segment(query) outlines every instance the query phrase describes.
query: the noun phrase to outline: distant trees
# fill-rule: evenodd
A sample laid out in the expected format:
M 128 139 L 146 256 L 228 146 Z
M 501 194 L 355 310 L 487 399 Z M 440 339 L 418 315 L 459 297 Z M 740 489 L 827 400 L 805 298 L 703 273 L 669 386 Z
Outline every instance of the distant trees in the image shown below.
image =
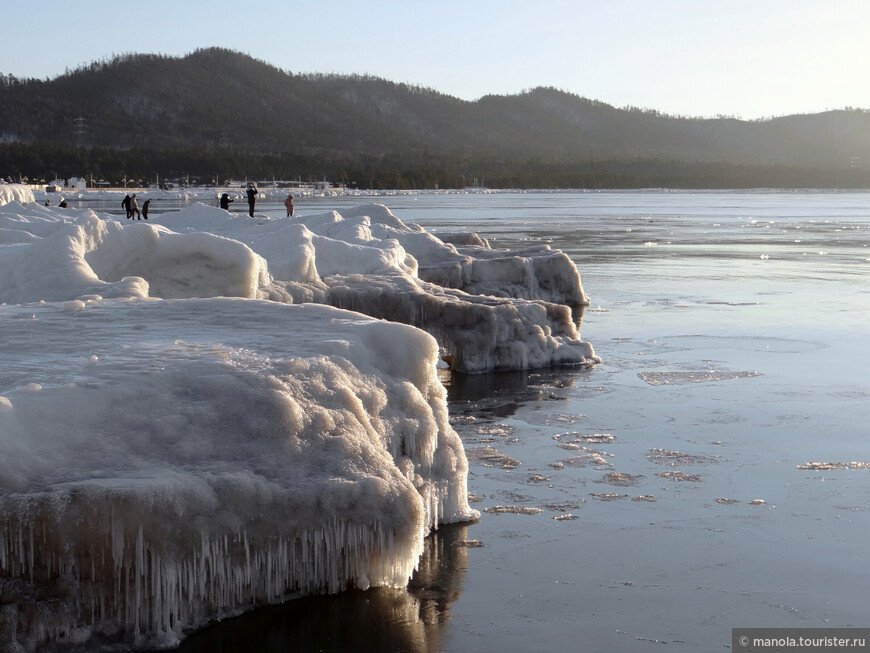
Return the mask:
M 324 178 L 362 189 L 406 189 L 461 188 L 471 185 L 473 179 L 484 179 L 487 186 L 494 188 L 636 188 L 659 187 L 690 188 L 870 188 L 870 171 L 860 167 L 814 167 L 691 162 L 640 158 L 629 161 L 599 159 L 568 163 L 558 163 L 534 157 L 524 159 L 488 155 L 446 154 L 427 152 L 396 153 L 384 156 L 301 154 L 286 152 L 260 153 L 192 150 L 154 150 L 147 148 L 118 149 L 99 147 L 86 149 L 67 144 L 37 142 L 33 143 L 0 143 L 0 177 L 42 179 L 82 176 L 121 185 L 124 179 L 149 180 L 180 177 L 185 174 L 203 183 L 221 182 L 227 178 L 298 179 L 315 182 Z
M 471 103 L 423 87 L 398 83 L 366 75 L 293 74 L 241 53 L 210 47 L 179 58 L 156 54 L 121 54 L 85 65 L 52 80 L 21 79 L 0 74 L 0 176 L 21 173 L 41 177 L 53 170 L 66 175 L 168 175 L 185 171 L 205 177 L 251 176 L 328 177 L 365 187 L 425 188 L 462 186 L 477 176 L 493 186 L 531 187 L 746 186 L 867 186 L 866 174 L 852 163 L 870 160 L 870 112 L 856 110 L 746 122 L 735 119 L 678 118 L 647 109 L 620 109 L 553 88 L 534 88 L 514 96 L 487 96 Z

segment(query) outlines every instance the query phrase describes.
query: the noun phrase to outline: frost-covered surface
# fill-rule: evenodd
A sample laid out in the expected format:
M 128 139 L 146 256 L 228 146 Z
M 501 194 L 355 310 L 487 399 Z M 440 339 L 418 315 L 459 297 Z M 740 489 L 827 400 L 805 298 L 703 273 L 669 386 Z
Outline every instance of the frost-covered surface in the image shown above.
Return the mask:
M 368 238 L 385 242 L 395 240 L 417 261 L 419 278 L 445 287 L 463 290 L 468 293 L 554 302 L 573 306 L 588 305 L 589 301 L 582 289 L 579 273 L 571 260 L 562 252 L 552 250 L 547 244 L 516 251 L 490 248 L 488 242 L 475 234 L 454 234 L 449 242 L 430 234 L 418 226 L 406 226 L 382 204 L 369 204 L 350 209 L 340 216 L 342 223 L 369 222 Z M 344 237 L 340 233 L 333 237 Z
M 350 586 L 405 585 L 418 559 L 425 534 L 438 524 L 475 518 L 466 495 L 467 460 L 458 437 L 449 425 L 444 390 L 435 372 L 441 354 L 463 371 L 594 363 L 593 348 L 579 338 L 567 305 L 534 299 L 541 296 L 583 297 L 576 269 L 545 248 L 513 255 L 488 249 L 483 241 L 447 244 L 417 226 L 406 226 L 380 204 L 294 219 L 252 218 L 202 205 L 132 223 L 78 209 L 58 209 L 30 201 L 22 190 L 0 208 L 0 649 L 33 650 L 43 642 L 111 642 L 138 647 L 167 646 L 208 620 L 305 593 L 337 591 Z M 421 270 L 450 269 L 459 270 L 452 288 L 421 279 Z
M 456 250 L 463 258 L 455 263 L 436 261 L 420 266 L 419 277 L 446 287 L 457 288 L 472 294 L 487 294 L 496 296 L 526 299 L 538 299 L 571 306 L 586 306 L 590 301 L 583 291 L 579 274 L 574 264 L 567 255 L 560 251 L 552 250 L 547 244 L 519 250 L 492 249 L 486 244 L 473 245 L 456 245 Z
M 0 307 L 0 603 L 0 641 L 6 650 L 31 650 L 41 641 L 77 642 L 104 638 L 142 647 L 172 644 L 187 630 L 214 618 L 303 593 L 334 591 L 350 586 L 405 585 L 421 553 L 423 536 L 437 523 L 466 520 L 476 516 L 467 504 L 465 456 L 457 436 L 448 423 L 444 390 L 436 375 L 437 343 L 421 330 L 327 307 L 242 299 L 124 300 L 84 296 L 76 300 Z
M 393 321 L 419 325 L 434 334 L 442 344 L 446 359 L 452 368 L 463 371 L 508 370 L 529 369 L 558 365 L 590 364 L 598 361 L 591 345 L 579 338 L 569 306 L 540 301 L 527 301 L 471 294 L 421 281 L 396 271 L 375 276 L 355 275 L 328 277 L 330 302 L 337 306 Z
M 27 186 L 20 184 L 9 184 L 0 182 L 0 206 L 14 201 L 21 202 L 33 202 L 35 198 L 33 193 Z
M 177 298 L 215 296 L 265 298 L 287 303 L 312 302 L 325 303 L 417 326 L 435 335 L 455 369 L 467 372 L 538 367 L 556 364 L 590 364 L 597 360 L 589 344 L 581 341 L 567 306 L 588 303 L 576 268 L 566 255 L 543 246 L 515 252 L 491 249 L 482 241 L 458 246 L 441 240 L 417 226 L 406 226 L 383 205 L 365 205 L 341 214 L 333 212 L 294 218 L 257 218 L 200 205 L 131 224 L 101 217 L 89 210 L 57 209 L 13 201 L 0 209 L 0 243 L 8 245 L 0 252 L 0 302 L 65 301 L 93 292 L 105 297 L 146 297 Z

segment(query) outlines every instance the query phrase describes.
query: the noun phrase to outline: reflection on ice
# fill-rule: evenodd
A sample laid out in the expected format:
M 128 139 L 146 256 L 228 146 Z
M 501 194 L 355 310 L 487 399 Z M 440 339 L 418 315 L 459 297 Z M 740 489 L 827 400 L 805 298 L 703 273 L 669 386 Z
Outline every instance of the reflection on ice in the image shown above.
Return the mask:
M 239 651 L 255 651 L 281 653 L 288 651 L 331 651 L 335 653 L 380 653 L 384 651 L 406 651 L 410 653 L 428 653 L 441 650 L 444 628 L 450 621 L 450 605 L 460 597 L 467 563 L 467 549 L 483 546 L 479 541 L 467 539 L 467 525 L 457 524 L 442 527 L 426 538 L 419 565 L 406 589 L 378 588 L 364 592 L 350 591 L 335 595 L 304 598 L 277 607 L 263 608 L 244 616 L 214 624 L 193 635 L 177 649 L 178 653 L 235 653 Z

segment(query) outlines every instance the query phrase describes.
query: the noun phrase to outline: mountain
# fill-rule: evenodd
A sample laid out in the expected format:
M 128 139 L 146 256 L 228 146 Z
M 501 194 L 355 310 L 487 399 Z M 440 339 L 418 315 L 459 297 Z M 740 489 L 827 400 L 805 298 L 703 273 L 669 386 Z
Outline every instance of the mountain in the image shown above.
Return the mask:
M 845 110 L 751 121 L 674 117 L 647 110 L 620 109 L 548 87 L 510 96 L 487 96 L 471 103 L 428 89 L 366 76 L 292 74 L 242 53 L 210 47 L 179 58 L 149 54 L 125 55 L 87 65 L 50 80 L 21 79 L 0 74 L 0 143 L 34 147 L 37 143 L 117 150 L 195 152 L 217 156 L 269 156 L 298 166 L 315 161 L 344 167 L 382 164 L 388 158 L 407 165 L 436 165 L 457 168 L 486 162 L 490 173 L 518 174 L 518 161 L 553 167 L 587 166 L 600 162 L 662 161 L 684 166 L 766 166 L 849 169 L 870 158 L 870 112 Z

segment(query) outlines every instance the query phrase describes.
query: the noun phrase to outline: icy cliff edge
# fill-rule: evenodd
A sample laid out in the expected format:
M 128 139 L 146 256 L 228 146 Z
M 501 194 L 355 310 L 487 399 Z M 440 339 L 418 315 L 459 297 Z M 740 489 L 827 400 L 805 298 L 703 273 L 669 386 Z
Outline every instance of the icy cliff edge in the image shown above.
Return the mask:
M 379 321 L 330 307 L 235 299 L 105 299 L 93 294 L 68 301 L 0 307 L 0 500 L 0 649 L 29 651 L 48 641 L 64 645 L 107 642 L 135 648 L 166 647 L 206 621 L 306 593 L 333 592 L 349 587 L 405 586 L 423 549 L 423 538 L 436 524 L 476 518 L 467 501 L 467 463 L 459 438 L 449 425 L 444 390 L 436 375 L 437 345 L 432 337 L 412 327 Z
M 581 340 L 570 308 L 588 304 L 576 266 L 564 253 L 542 245 L 518 251 L 492 250 L 480 238 L 458 245 L 442 241 L 418 226 L 406 226 L 383 205 L 366 205 L 340 213 L 330 212 L 291 218 L 250 217 L 202 205 L 154 216 L 148 221 L 120 221 L 85 210 L 59 209 L 15 201 L 0 207 L 0 302 L 67 301 L 84 294 L 118 297 L 184 298 L 226 296 L 268 299 L 285 303 L 320 302 L 419 327 L 436 337 L 451 368 L 463 372 L 525 369 L 555 365 L 590 365 L 599 361 L 590 344 Z

